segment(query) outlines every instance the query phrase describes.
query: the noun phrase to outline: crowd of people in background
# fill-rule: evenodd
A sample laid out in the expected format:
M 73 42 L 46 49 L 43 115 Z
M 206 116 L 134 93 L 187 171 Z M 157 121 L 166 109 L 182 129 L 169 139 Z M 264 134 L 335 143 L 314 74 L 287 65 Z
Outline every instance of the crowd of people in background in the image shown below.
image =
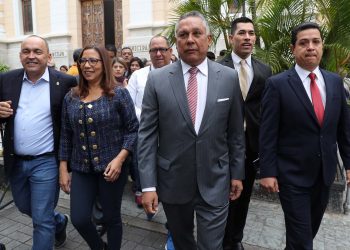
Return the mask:
M 148 43 L 150 60 L 135 57 L 130 47 L 122 48 L 119 55 L 115 45 L 92 46 L 76 49 L 73 54 L 74 63 L 69 67 L 63 64 L 55 71 L 47 40 L 32 34 L 21 43 L 20 58 L 23 68 L 0 74 L 0 122 L 5 124 L 4 151 L 5 166 L 15 203 L 19 211 L 31 217 L 33 222 L 33 250 L 60 248 L 67 240 L 66 230 L 69 219 L 92 250 L 120 249 L 122 240 L 121 202 L 125 184 L 130 176 L 136 206 L 143 208 L 150 221 L 158 211 L 158 205 L 161 201 L 167 218 L 166 226 L 169 230 L 166 245 L 167 250 L 221 249 L 228 250 L 244 250 L 242 242 L 256 172 L 260 170 L 261 186 L 269 192 L 278 192 L 285 218 L 286 230 L 286 249 L 313 249 L 313 239 L 316 235 L 328 202 L 330 187 L 335 177 L 338 146 L 346 171 L 347 183 L 350 184 L 350 112 L 341 78 L 319 67 L 322 56 L 323 44 L 320 27 L 315 23 L 302 23 L 294 28 L 291 35 L 291 49 L 296 63 L 290 70 L 273 76 L 271 67 L 255 58 L 252 51 L 257 38 L 252 20 L 244 16 L 232 21 L 229 39 L 233 51 L 221 51 L 216 61 L 215 53 L 208 51 L 212 41 L 208 23 L 200 12 L 194 11 L 182 15 L 176 23 L 175 38 L 178 55 L 174 54 L 168 38 L 161 35 L 153 36 Z M 60 189 L 70 195 L 70 216 L 55 211 Z M 94 215 L 94 206 L 101 210 L 102 218 L 99 223 L 91 219 Z M 107 232 L 107 243 L 100 237 Z

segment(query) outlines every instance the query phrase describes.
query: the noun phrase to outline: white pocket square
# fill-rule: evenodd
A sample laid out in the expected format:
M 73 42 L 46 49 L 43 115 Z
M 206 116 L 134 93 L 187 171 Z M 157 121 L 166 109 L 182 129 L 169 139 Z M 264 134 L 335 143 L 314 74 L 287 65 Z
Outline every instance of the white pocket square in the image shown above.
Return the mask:
M 217 99 L 217 102 L 222 102 L 227 101 L 231 98 L 220 98 L 222 99 Z

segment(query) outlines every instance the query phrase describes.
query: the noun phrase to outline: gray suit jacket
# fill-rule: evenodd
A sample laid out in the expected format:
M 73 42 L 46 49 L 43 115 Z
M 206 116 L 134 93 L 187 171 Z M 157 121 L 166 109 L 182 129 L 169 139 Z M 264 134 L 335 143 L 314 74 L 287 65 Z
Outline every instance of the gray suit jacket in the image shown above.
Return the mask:
M 189 202 L 195 196 L 197 189 L 205 201 L 212 206 L 223 206 L 229 201 L 230 179 L 244 179 L 244 154 L 245 148 L 243 124 L 243 101 L 240 90 L 237 71 L 208 60 L 208 84 L 206 105 L 201 125 L 197 136 L 192 123 L 188 106 L 182 69 L 180 61 L 150 72 L 144 94 L 139 132 L 138 149 L 139 170 L 142 188 L 156 187 L 160 200 L 170 204 L 183 204 Z

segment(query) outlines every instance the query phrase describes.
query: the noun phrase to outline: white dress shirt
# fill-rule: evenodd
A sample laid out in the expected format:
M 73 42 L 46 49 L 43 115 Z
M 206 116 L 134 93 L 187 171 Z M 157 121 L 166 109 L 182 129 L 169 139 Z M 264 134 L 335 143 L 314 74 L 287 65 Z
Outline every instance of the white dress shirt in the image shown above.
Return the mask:
M 252 60 L 251 53 L 245 60 L 246 60 L 247 68 L 248 68 L 247 72 L 248 78 L 248 91 L 250 87 L 253 80 L 254 74 L 253 68 L 252 65 Z M 241 60 L 243 60 L 245 59 L 240 58 L 238 55 L 233 52 L 232 51 L 231 57 L 232 55 L 232 60 L 236 71 L 239 72 L 240 72 L 241 64 Z
M 302 82 L 308 96 L 312 104 L 312 99 L 311 92 L 310 88 L 311 80 L 309 77 L 309 75 L 311 72 L 306 70 L 302 68 L 297 64 L 296 63 L 295 69 Z M 321 97 L 323 105 L 325 108 L 326 102 L 326 88 L 324 79 L 322 74 L 320 71 L 319 67 L 318 67 L 312 72 L 315 73 L 316 75 L 316 83 L 320 92 Z
M 142 106 L 142 102 L 145 88 L 149 72 L 154 69 L 150 65 L 135 71 L 131 76 L 128 82 L 127 88 L 133 101 L 134 102 L 136 115 L 139 121 L 140 121 L 141 110 Z

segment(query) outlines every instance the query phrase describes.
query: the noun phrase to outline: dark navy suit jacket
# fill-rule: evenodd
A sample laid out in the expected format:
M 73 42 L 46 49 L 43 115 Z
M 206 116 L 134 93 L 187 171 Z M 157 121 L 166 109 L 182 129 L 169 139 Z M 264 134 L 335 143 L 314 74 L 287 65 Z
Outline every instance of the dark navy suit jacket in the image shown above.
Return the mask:
M 326 100 L 324 121 L 322 127 L 318 123 L 312 104 L 296 71 L 292 69 L 271 77 L 267 81 L 262 102 L 262 115 L 260 135 L 260 156 L 261 178 L 268 177 L 277 177 L 279 183 L 289 184 L 301 187 L 311 187 L 316 181 L 318 177 L 322 176 L 325 185 L 330 186 L 335 178 L 337 162 L 337 144 L 345 167 L 350 170 L 350 107 L 346 102 L 344 89 L 342 80 L 338 75 L 321 69 L 326 85 Z
M 7 174 L 11 169 L 14 162 L 14 123 L 20 95 L 24 73 L 24 68 L 10 71 L 0 75 L 0 101 L 4 101 L 11 100 L 14 113 L 11 117 L 4 119 L 0 119 L 0 123 L 5 123 L 5 132 L 3 146 L 4 144 L 4 163 Z M 75 78 L 55 70 L 49 68 L 50 86 L 50 97 L 51 113 L 53 125 L 54 143 L 54 149 L 56 153 L 58 152 L 59 140 L 59 136 L 61 124 L 61 115 L 62 101 L 65 95 L 71 88 L 77 84 Z

